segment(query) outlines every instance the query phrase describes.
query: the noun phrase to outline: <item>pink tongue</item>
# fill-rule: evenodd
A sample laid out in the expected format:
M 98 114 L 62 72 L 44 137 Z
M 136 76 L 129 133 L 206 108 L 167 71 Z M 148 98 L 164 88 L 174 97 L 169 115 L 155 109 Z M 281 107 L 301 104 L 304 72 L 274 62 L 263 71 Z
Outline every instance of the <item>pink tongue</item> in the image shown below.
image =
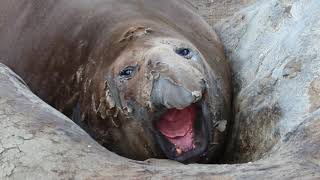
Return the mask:
M 192 105 L 182 110 L 175 109 L 171 109 L 166 112 L 157 123 L 156 125 L 159 130 L 170 142 L 176 146 L 177 151 L 178 153 L 178 149 L 183 151 L 184 152 L 185 152 L 194 148 L 193 139 L 194 134 L 193 129 L 193 124 L 195 120 L 196 114 L 196 106 Z

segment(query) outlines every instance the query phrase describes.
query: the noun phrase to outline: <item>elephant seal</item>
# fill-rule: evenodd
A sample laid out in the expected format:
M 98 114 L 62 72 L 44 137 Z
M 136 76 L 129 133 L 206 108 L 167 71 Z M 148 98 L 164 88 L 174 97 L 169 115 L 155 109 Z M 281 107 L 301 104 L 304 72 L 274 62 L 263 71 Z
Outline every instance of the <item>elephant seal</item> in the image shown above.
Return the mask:
M 150 158 L 167 158 L 182 162 L 212 162 L 221 156 L 226 134 L 225 127 L 230 118 L 230 109 L 231 95 L 229 66 L 224 56 L 223 48 L 216 34 L 192 9 L 184 0 L 133 0 L 129 1 L 113 0 L 1 0 L 0 5 L 0 61 L 11 68 L 22 77 L 34 93 L 45 101 L 71 118 L 81 126 L 100 143 L 109 149 L 123 156 L 139 160 Z

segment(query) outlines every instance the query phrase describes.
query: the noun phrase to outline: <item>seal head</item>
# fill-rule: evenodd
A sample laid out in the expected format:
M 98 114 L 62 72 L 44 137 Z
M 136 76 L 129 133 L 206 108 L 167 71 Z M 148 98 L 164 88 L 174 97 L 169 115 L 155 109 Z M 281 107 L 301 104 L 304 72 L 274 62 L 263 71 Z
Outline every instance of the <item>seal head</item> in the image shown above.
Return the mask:
M 160 32 L 155 31 L 150 28 L 138 27 L 134 28 L 130 27 L 119 42 L 126 43 L 125 49 L 121 52 L 108 71 L 107 76 L 108 91 L 106 99 L 109 103 L 108 107 L 116 108 L 122 115 L 126 117 L 126 122 L 119 122 L 112 134 L 122 134 L 115 131 L 138 132 L 142 134 L 119 139 L 120 142 L 124 139 L 130 139 L 131 143 L 136 142 L 138 144 L 132 146 L 141 146 L 146 148 L 144 152 L 151 152 L 154 156 L 159 157 L 163 154 L 168 158 L 182 162 L 196 162 L 208 160 L 212 155 L 213 151 L 210 151 L 210 144 L 214 143 L 214 129 L 220 121 L 221 111 L 223 107 L 223 98 L 218 86 L 214 83 L 218 81 L 213 69 L 209 66 L 201 52 L 192 43 L 182 36 L 177 34 L 173 37 Z M 132 147 L 131 151 L 137 148 Z M 122 127 L 120 124 L 126 124 Z

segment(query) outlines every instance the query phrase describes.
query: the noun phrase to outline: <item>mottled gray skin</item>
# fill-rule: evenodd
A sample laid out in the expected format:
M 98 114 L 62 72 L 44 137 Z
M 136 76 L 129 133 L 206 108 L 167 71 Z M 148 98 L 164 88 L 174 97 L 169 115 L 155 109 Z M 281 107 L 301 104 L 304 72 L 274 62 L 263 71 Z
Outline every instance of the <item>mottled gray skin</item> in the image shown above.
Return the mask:
M 223 49 L 217 36 L 205 22 L 182 0 L 147 0 L 143 1 L 99 0 L 3 0 L 0 4 L 0 61 L 10 67 L 22 77 L 35 94 L 73 119 L 91 134 L 96 140 L 110 149 L 124 156 L 136 159 L 144 159 L 152 157 L 164 157 L 164 152 L 160 148 L 154 136 L 153 118 L 168 108 L 182 108 L 196 102 L 201 102 L 202 110 L 210 133 L 207 159 L 214 159 L 219 156 L 223 146 L 225 132 L 221 132 L 215 128 L 221 120 L 228 121 L 230 116 L 230 81 L 229 68 L 224 56 Z M 187 60 L 176 54 L 175 49 L 187 47 L 192 49 L 195 59 Z M 128 66 L 134 66 L 138 68 L 133 77 L 125 80 L 119 77 L 119 73 Z M 164 110 L 158 107 L 165 106 Z

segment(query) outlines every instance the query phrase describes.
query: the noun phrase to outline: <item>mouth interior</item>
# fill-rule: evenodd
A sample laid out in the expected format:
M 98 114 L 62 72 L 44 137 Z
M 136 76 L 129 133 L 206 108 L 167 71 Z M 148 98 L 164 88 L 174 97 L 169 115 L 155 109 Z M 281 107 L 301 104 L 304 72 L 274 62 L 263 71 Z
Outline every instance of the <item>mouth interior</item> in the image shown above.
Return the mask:
M 197 109 L 195 105 L 191 105 L 181 110 L 175 109 L 171 109 L 166 112 L 156 123 L 157 128 L 166 139 L 175 146 L 176 152 L 178 155 L 191 150 L 195 148 L 194 138 L 195 134 L 194 129 L 194 123 L 196 120 Z

